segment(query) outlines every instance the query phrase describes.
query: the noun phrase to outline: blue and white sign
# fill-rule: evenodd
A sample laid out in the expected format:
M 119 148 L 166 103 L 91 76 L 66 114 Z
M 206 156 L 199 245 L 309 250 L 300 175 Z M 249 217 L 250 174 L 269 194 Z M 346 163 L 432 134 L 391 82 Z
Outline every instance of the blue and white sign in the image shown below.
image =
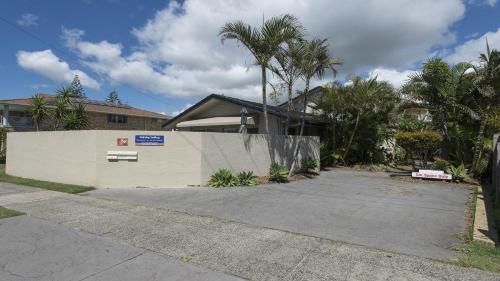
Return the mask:
M 164 144 L 164 136 L 160 135 L 136 135 L 135 138 L 135 145 L 138 146 L 163 146 Z

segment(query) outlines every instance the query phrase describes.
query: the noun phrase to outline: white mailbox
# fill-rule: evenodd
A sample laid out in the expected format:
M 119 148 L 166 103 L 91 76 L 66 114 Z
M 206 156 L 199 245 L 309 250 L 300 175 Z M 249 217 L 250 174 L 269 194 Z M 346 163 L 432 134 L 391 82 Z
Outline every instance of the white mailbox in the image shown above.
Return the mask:
M 138 152 L 134 151 L 108 151 L 107 154 L 107 160 L 110 161 L 117 161 L 122 160 L 133 161 L 137 161 L 138 159 Z

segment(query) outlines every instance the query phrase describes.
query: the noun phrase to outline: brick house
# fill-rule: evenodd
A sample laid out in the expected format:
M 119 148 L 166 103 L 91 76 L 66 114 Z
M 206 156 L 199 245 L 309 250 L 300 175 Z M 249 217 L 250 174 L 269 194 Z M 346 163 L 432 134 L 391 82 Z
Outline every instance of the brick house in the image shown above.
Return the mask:
M 169 116 L 133 107 L 129 105 L 109 103 L 101 101 L 82 99 L 71 99 L 71 103 L 81 103 L 85 105 L 89 118 L 89 127 L 86 129 L 101 130 L 161 130 L 161 125 L 172 117 Z M 0 127 L 6 128 L 11 131 L 31 131 L 36 130 L 31 115 L 27 112 L 27 108 L 31 103 L 30 98 L 15 99 L 0 100 L 0 110 L 1 122 Z M 49 117 L 40 124 L 41 130 L 49 130 L 52 123 Z M 53 104 L 56 97 L 56 95 L 42 94 L 47 101 L 49 107 Z

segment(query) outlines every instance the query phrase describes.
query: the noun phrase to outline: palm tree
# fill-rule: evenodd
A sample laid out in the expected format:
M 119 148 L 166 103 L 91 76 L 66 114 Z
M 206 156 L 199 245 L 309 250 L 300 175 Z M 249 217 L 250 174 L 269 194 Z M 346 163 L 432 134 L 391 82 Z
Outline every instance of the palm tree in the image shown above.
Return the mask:
M 63 125 L 66 130 L 81 130 L 87 128 L 89 125 L 89 118 L 86 109 L 84 105 L 80 103 L 74 105 L 73 110 L 65 114 L 63 120 Z
M 40 94 L 37 94 L 31 97 L 31 103 L 28 107 L 27 110 L 31 115 L 36 127 L 37 133 L 39 130 L 39 126 L 42 120 L 43 121 L 49 114 L 49 110 L 47 106 L 47 102 L 45 98 Z
M 485 129 L 491 112 L 492 107 L 500 105 L 500 93 L 498 90 L 500 87 L 500 52 L 496 50 L 491 50 L 487 41 L 486 44 L 486 53 L 482 53 L 480 56 L 481 66 L 474 69 L 476 75 L 473 81 L 473 90 L 472 95 L 470 95 L 472 106 L 480 123 L 474 146 L 474 152 L 471 172 L 475 170 L 481 158 L 482 149 L 484 142 Z
M 61 87 L 56 91 L 58 96 L 62 98 L 68 103 L 70 103 L 72 98 L 78 98 L 78 95 L 73 91 L 72 87 Z
M 267 81 L 266 70 L 269 66 L 271 60 L 279 51 L 283 44 L 302 36 L 303 29 L 296 17 L 289 15 L 285 15 L 280 17 L 274 17 L 265 21 L 259 29 L 252 26 L 241 21 L 226 23 L 221 29 L 219 33 L 222 42 L 228 39 L 235 39 L 246 47 L 255 58 L 255 64 L 261 66 L 263 111 L 265 126 L 265 133 L 269 134 L 267 107 L 267 98 L 266 89 Z
M 412 96 L 415 100 L 423 102 L 432 114 L 434 120 L 438 120 L 439 124 L 439 129 L 443 137 L 440 150 L 440 157 L 444 159 L 448 159 L 448 154 L 446 148 L 446 143 L 448 143 L 449 139 L 447 124 L 448 119 L 447 112 L 449 105 L 454 103 L 456 97 L 452 94 L 455 92 L 443 91 L 446 88 L 448 79 L 451 75 L 451 70 L 448 64 L 438 58 L 433 58 L 424 63 L 421 72 L 410 75 L 408 80 L 401 89 L 402 93 Z
M 68 103 L 66 99 L 62 96 L 57 96 L 54 102 L 53 107 L 54 107 L 52 111 L 53 118 L 54 124 L 53 123 L 54 129 L 54 130 L 58 130 L 64 118 L 64 117 L 68 110 Z
M 279 52 L 275 56 L 276 64 L 271 64 L 269 68 L 279 79 L 281 81 L 281 85 L 287 89 L 287 111 L 285 127 L 285 135 L 288 136 L 289 118 L 289 114 L 293 109 L 292 98 L 293 100 L 293 87 L 295 83 L 301 76 L 301 70 L 299 66 L 301 61 L 304 57 L 305 45 L 303 40 L 293 40 L 287 44 L 287 48 L 281 48 Z
M 340 61 L 332 57 L 329 52 L 329 47 L 326 39 L 314 39 L 308 42 L 305 42 L 303 55 L 299 62 L 298 67 L 300 70 L 300 75 L 305 83 L 305 87 L 302 93 L 303 101 L 301 112 L 301 122 L 299 136 L 302 137 L 304 132 L 305 122 L 305 118 L 308 100 L 307 101 L 308 96 L 310 81 L 315 76 L 321 79 L 323 77 L 327 70 L 331 70 L 335 78 L 337 72 L 335 66 L 341 64 Z M 293 172 L 298 154 L 301 144 L 300 140 L 294 150 L 293 160 L 289 173 L 290 176 Z

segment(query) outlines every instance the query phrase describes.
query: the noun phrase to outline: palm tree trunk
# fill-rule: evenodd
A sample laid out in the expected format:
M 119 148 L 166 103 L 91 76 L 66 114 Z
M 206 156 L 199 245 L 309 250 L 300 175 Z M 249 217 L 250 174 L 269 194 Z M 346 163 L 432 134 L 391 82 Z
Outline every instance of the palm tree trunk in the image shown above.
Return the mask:
M 285 132 L 285 136 L 288 136 L 289 132 L 288 133 L 289 127 L 289 120 L 290 122 L 289 114 L 292 108 L 292 86 L 290 83 L 288 86 L 288 103 L 286 117 Z
M 346 164 L 345 160 L 347 156 L 353 141 L 355 135 L 357 130 L 360 118 L 360 113 L 359 110 L 356 117 L 355 126 L 352 132 L 347 146 L 343 156 L 342 158 L 342 162 L 343 161 L 345 165 Z
M 267 109 L 267 104 L 266 85 L 267 81 L 266 80 L 266 69 L 265 65 L 261 65 L 262 73 L 262 90 L 263 108 L 263 112 L 265 127 L 265 134 L 269 134 L 268 118 Z
M 35 121 L 36 129 L 37 133 L 39 130 L 39 122 L 37 121 Z
M 443 137 L 443 139 L 440 146 L 440 157 L 445 160 L 449 159 L 448 158 L 448 153 L 446 147 L 446 145 L 448 141 L 448 132 L 446 123 L 446 115 L 443 108 L 441 108 L 440 111 L 440 124 Z
M 295 168 L 295 164 L 298 157 L 298 155 L 302 141 L 302 137 L 304 132 L 305 118 L 306 111 L 307 105 L 307 99 L 309 87 L 309 79 L 307 79 L 306 82 L 305 88 L 303 94 L 304 95 L 303 104 L 301 115 L 301 124 L 298 142 L 296 147 L 295 148 L 293 156 L 292 163 L 291 167 L 289 171 L 289 176 L 291 176 Z
M 482 149 L 483 145 L 483 139 L 485 131 L 485 129 L 487 121 L 487 116 L 482 116 L 480 125 L 477 137 L 474 148 L 474 154 L 472 164 L 471 174 L 477 167 L 477 165 L 480 159 Z

